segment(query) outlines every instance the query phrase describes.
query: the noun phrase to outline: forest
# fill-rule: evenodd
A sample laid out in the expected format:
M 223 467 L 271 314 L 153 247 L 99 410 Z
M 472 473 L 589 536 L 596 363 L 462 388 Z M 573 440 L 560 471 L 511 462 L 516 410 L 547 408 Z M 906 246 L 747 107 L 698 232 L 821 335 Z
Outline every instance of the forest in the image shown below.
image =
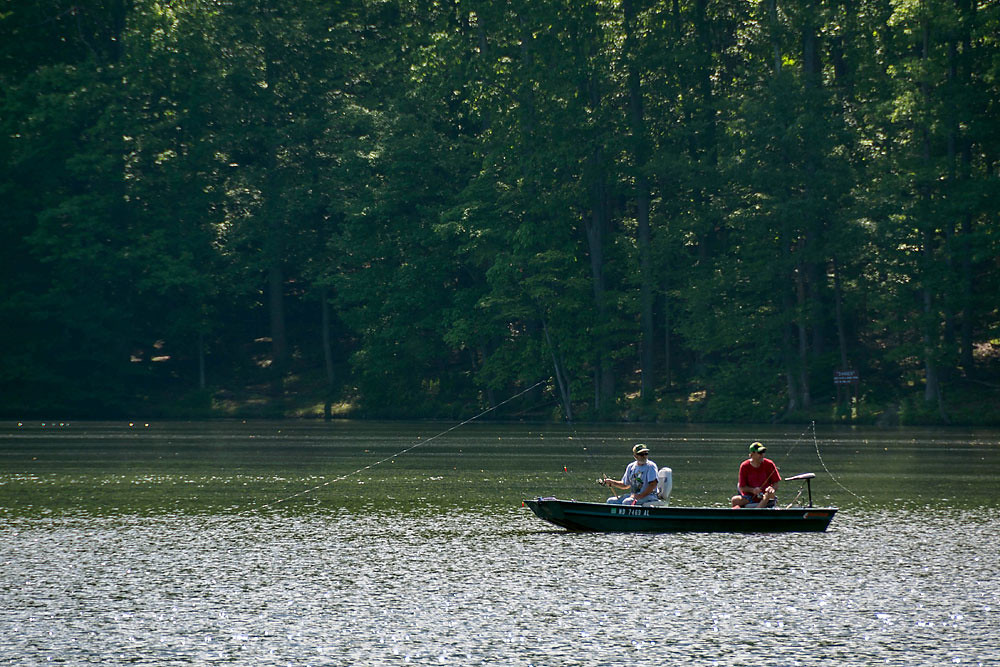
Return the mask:
M 998 424 L 1000 413 L 1000 3 L 995 0 L 508 0 L 0 0 L 0 415 L 12 418 L 213 417 L 464 418 L 509 402 L 490 416 L 515 419 L 754 423 L 815 420 L 867 424 Z

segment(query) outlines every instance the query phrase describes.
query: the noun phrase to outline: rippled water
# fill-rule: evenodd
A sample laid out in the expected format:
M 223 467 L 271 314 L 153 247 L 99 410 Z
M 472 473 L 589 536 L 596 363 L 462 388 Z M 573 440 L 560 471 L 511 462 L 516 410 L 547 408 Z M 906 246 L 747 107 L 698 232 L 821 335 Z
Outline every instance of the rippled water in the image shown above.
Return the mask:
M 994 518 L 977 512 L 935 513 L 881 512 L 840 517 L 830 533 L 773 536 L 683 535 L 580 535 L 548 530 L 521 510 L 489 514 L 272 517 L 188 517 L 34 520 L 7 523 L 0 534 L 3 570 L 0 662 L 30 666 L 52 659 L 72 664 L 372 664 L 637 665 L 650 663 L 821 665 L 826 664 L 999 664 L 1000 604 L 996 557 L 1000 531 Z
M 464 468 L 456 458 L 453 476 L 428 474 L 441 463 L 357 479 L 350 487 L 323 486 L 312 500 L 247 509 L 242 487 L 248 483 L 255 494 L 283 480 L 291 490 L 328 477 L 303 451 L 247 469 L 149 465 L 162 451 L 108 474 L 71 453 L 76 444 L 57 450 L 76 465 L 53 464 L 34 470 L 15 461 L 23 445 L 7 441 L 0 482 L 0 664 L 309 665 L 646 665 L 650 664 L 787 665 L 1000 665 L 1000 577 L 996 571 L 1000 531 L 996 505 L 955 498 L 920 504 L 891 502 L 894 473 L 876 468 L 840 477 L 848 489 L 832 499 L 843 508 L 827 533 L 776 535 L 683 534 L 679 535 L 572 534 L 546 525 L 506 496 L 551 478 L 534 476 L 538 461 L 523 465 L 509 450 L 503 475 L 481 456 Z M 964 465 L 965 476 L 996 473 L 996 445 L 987 442 L 974 451 L 983 463 Z M 473 471 L 470 488 L 496 483 L 479 498 L 460 484 Z M 410 505 L 383 497 L 408 493 L 421 500 Z M 201 485 L 196 504 L 188 488 Z M 441 482 L 460 489 L 434 491 Z M 674 470 L 686 470 L 679 456 Z

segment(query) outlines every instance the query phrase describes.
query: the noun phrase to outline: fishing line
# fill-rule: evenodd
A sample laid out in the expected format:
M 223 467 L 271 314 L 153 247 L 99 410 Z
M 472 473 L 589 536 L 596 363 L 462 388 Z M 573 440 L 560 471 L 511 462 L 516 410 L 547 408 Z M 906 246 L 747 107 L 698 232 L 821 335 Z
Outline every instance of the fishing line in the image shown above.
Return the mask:
M 392 455 L 358 469 L 354 471 L 281 499 L 259 506 L 260 509 L 268 508 L 302 496 L 370 469 L 380 464 L 398 457 L 418 447 L 422 446 L 459 428 L 499 408 L 543 384 L 547 380 L 542 380 L 528 388 L 492 407 L 425 440 L 420 441 Z
M 809 430 L 808 426 L 793 443 L 783 456 L 779 459 L 784 466 L 793 450 L 797 447 L 799 443 L 804 441 Z M 797 495 L 793 499 L 786 507 L 791 507 L 794 502 L 801 496 L 804 482 L 800 483 Z M 815 434 L 815 424 L 813 421 L 813 430 Z
M 809 434 L 809 428 L 807 427 L 793 443 L 791 447 L 789 448 L 781 459 L 782 463 L 786 462 L 791 453 L 796 447 L 799 443 L 804 441 L 808 432 Z M 812 422 L 813 436 L 815 441 L 815 422 Z
M 813 421 L 811 425 L 814 445 L 817 456 L 821 464 L 826 472 L 835 483 L 850 494 L 862 502 L 863 498 L 843 485 L 833 474 L 826 465 L 822 457 L 816 436 L 815 421 Z
M 579 434 L 576 426 L 576 422 L 567 414 L 564 406 L 559 402 L 561 411 L 566 422 L 569 425 L 572 433 L 566 437 L 571 441 L 576 441 L 582 449 L 587 464 L 596 471 L 597 467 L 597 463 L 590 448 L 587 445 L 587 440 Z

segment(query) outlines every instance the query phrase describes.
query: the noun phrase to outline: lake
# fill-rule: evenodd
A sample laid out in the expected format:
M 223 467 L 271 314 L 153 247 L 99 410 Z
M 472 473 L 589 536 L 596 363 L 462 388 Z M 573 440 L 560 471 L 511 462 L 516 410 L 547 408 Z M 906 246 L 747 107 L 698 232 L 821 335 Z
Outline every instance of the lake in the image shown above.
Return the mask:
M 0 423 L 0 664 L 301 665 L 830 665 L 1000 665 L 999 522 L 1000 430 L 894 429 L 700 426 L 395 423 L 237 422 Z M 593 480 L 603 473 L 620 476 L 635 441 L 648 444 L 653 461 L 674 469 L 673 505 L 723 506 L 734 491 L 737 468 L 751 440 L 762 440 L 785 476 L 814 471 L 813 501 L 842 508 L 826 534 L 569 534 L 535 518 L 520 500 L 541 495 L 601 501 L 608 493 Z M 791 501 L 798 487 L 783 486 L 780 500 Z

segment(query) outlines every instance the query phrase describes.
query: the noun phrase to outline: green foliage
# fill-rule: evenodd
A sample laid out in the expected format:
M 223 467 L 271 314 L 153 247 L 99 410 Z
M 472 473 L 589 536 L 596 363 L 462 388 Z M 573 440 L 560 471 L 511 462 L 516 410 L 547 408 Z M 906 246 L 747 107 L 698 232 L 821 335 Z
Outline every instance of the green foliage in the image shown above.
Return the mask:
M 893 402 L 904 423 L 981 419 L 968 385 L 997 385 L 1000 272 L 997 33 L 1000 14 L 995 6 L 937 1 L 737 3 L 630 1 L 459 2 L 307 0 L 289 4 L 92 0 L 64 8 L 52 3 L 0 3 L 0 197 L 4 202 L 0 251 L 0 411 L 10 414 L 301 414 L 339 397 L 347 414 L 400 417 L 468 415 L 547 377 L 544 393 L 530 397 L 537 417 L 730 421 L 856 417 L 836 401 L 832 373 L 845 365 L 861 372 L 866 416 Z

